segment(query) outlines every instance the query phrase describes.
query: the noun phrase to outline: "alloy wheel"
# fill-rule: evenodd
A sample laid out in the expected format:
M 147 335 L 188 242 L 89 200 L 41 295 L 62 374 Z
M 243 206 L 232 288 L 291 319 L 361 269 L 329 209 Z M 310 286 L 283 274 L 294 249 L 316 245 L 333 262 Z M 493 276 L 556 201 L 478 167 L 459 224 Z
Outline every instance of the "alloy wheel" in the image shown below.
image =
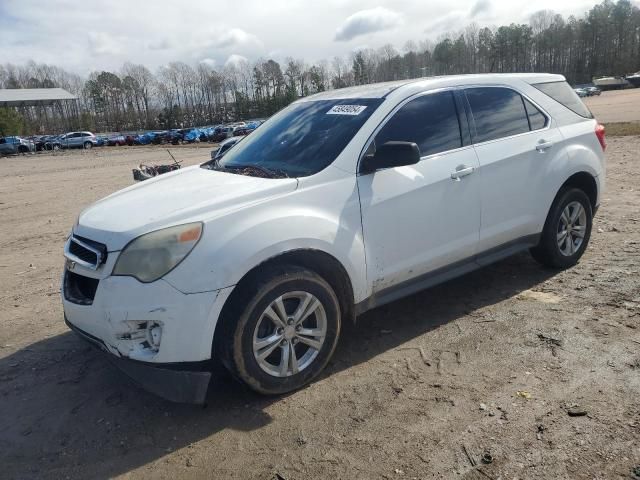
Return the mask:
M 566 205 L 563 210 L 558 223 L 557 236 L 557 245 L 562 255 L 567 256 L 572 256 L 579 250 L 583 242 L 587 227 L 587 217 L 586 212 L 581 203 L 576 200 Z
M 272 301 L 262 314 L 256 325 L 253 337 L 253 351 L 254 357 L 260 368 L 269 375 L 280 378 L 295 375 L 311 365 L 320 352 L 325 341 L 327 330 L 327 318 L 324 306 L 313 294 L 302 291 L 292 291 L 284 294 Z

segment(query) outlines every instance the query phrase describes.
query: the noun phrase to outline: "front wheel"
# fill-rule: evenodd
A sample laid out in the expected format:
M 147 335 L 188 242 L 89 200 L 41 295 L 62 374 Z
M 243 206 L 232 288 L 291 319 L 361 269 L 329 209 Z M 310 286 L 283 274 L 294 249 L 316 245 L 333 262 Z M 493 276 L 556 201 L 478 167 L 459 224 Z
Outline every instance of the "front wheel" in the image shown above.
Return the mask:
M 542 264 L 554 268 L 567 268 L 575 265 L 583 254 L 588 244 L 592 228 L 592 207 L 589 198 L 581 189 L 572 188 L 563 191 L 558 195 L 551 208 L 546 221 L 539 245 L 531 249 L 532 256 Z
M 341 313 L 337 296 L 329 284 L 315 272 L 294 266 L 277 268 L 262 275 L 242 292 L 243 299 L 235 302 L 238 307 L 234 312 L 226 312 L 229 318 L 222 318 L 222 331 L 217 341 L 217 347 L 222 361 L 232 374 L 257 392 L 264 394 L 281 394 L 298 389 L 311 382 L 324 368 L 334 352 L 339 336 L 341 324 Z

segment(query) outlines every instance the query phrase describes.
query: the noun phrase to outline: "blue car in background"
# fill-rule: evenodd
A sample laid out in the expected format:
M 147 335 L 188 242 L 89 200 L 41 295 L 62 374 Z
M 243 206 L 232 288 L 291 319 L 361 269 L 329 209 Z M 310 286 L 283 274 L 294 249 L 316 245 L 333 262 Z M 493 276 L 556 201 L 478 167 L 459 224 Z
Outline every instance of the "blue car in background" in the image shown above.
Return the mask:
M 17 136 L 6 137 L 0 138 L 0 155 L 6 155 L 13 154 L 34 152 L 36 149 L 35 144 L 33 141 Z

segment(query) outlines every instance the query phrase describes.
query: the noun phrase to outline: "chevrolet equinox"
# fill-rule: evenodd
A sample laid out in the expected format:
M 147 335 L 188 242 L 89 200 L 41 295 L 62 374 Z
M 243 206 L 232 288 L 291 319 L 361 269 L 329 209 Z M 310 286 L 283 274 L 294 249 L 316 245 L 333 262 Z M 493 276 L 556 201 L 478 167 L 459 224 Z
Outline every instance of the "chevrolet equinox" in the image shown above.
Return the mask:
M 62 295 L 66 323 L 71 329 L 107 352 L 116 363 L 147 389 L 175 401 L 204 402 L 210 378 L 209 361 L 218 358 L 233 376 L 261 394 L 280 394 L 300 388 L 318 376 L 332 356 L 343 324 L 365 311 L 419 291 L 526 249 L 542 264 L 556 269 L 574 266 L 585 251 L 605 183 L 604 131 L 562 76 L 547 74 L 489 74 L 439 77 L 369 85 L 324 92 L 298 100 L 278 113 L 221 158 L 163 175 L 112 194 L 81 211 L 66 243 Z

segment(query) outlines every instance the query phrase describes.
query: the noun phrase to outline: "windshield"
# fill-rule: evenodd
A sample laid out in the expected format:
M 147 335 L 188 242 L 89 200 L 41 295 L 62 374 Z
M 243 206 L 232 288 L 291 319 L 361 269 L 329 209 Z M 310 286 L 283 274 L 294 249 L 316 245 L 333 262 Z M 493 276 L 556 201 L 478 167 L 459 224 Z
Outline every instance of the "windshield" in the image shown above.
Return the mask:
M 382 103 L 383 99 L 342 99 L 332 100 L 306 101 L 290 105 L 263 124 L 244 140 L 240 142 L 221 159 L 203 164 L 204 168 L 217 169 L 244 174 L 277 177 L 296 177 L 312 175 L 322 170 L 332 163 L 378 106 Z

